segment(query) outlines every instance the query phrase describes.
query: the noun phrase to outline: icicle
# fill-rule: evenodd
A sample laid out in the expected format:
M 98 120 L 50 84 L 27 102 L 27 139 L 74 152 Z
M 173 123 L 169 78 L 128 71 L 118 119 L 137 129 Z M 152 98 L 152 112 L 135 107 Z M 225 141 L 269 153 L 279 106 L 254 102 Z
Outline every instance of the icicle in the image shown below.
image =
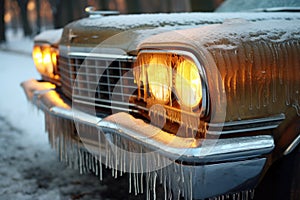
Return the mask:
M 148 171 L 146 174 L 146 200 L 150 200 L 150 184 L 149 186 L 150 179 L 150 175 Z
M 129 173 L 129 193 L 131 193 L 132 189 L 131 188 L 131 184 L 132 180 L 131 179 L 132 173 Z M 130 166 L 131 166 L 131 165 L 130 164 Z
M 117 172 L 117 150 L 118 152 L 117 145 L 115 144 L 111 146 L 111 151 L 112 149 L 111 153 L 112 157 L 111 162 L 112 174 L 112 178 L 113 176 L 116 180 L 117 174 L 116 176 Z M 117 136 L 115 135 L 113 135 L 113 141 L 117 142 Z
M 140 191 L 140 179 L 138 178 L 140 178 L 139 174 L 136 174 L 137 178 L 137 192 L 139 195 Z
M 102 155 L 101 144 L 102 146 L 101 141 L 101 135 L 102 133 L 100 129 L 98 131 L 98 152 L 99 168 L 99 177 L 102 182 L 102 177 L 103 179 L 102 174 Z M 98 165 L 97 166 L 98 168 Z
M 156 200 L 156 184 L 157 174 L 155 171 L 153 174 L 153 200 Z
M 193 175 L 191 170 L 190 173 L 190 177 L 189 178 L 190 182 L 189 186 L 190 190 L 190 199 L 192 200 L 193 194 Z
M 126 172 L 126 168 L 127 158 L 126 156 L 128 154 L 124 151 L 123 165 L 123 171 Z
M 140 151 L 140 166 L 141 180 L 141 193 L 143 193 L 143 175 L 144 171 L 143 168 L 144 170 L 143 159 L 143 151 L 141 146 Z
M 144 187 L 143 184 L 143 173 L 141 173 L 140 175 L 141 183 L 140 181 L 141 189 L 141 194 L 145 193 L 143 191 L 144 188 L 142 187 Z
M 83 174 L 83 168 L 82 157 L 81 150 L 78 151 L 79 157 L 79 166 L 80 174 Z
M 184 182 L 184 177 L 182 164 L 181 162 L 180 168 L 181 178 L 183 184 Z
M 178 189 L 177 193 L 175 197 L 175 199 L 180 200 L 181 190 L 179 186 Z M 184 199 L 186 200 L 186 198 Z
M 107 168 L 108 167 L 109 157 L 109 150 L 108 143 L 106 140 L 105 145 L 105 167 Z
M 249 200 L 249 191 L 250 190 L 246 191 L 245 198 L 245 200 Z
M 119 159 L 120 167 L 120 176 L 124 175 L 123 174 L 123 171 L 125 171 L 124 166 L 124 158 L 123 160 L 124 156 L 124 151 L 121 151 L 120 154 L 120 161 Z
M 99 165 L 98 160 L 95 156 L 95 175 L 98 176 L 99 174 L 98 163 Z
M 255 190 L 254 189 L 249 191 L 250 193 L 250 198 L 251 200 L 254 199 L 255 194 Z
M 167 172 L 168 172 L 168 188 L 172 188 L 171 185 L 172 185 L 171 180 L 171 174 L 169 168 Z M 172 191 L 173 190 L 169 189 L 169 197 L 173 196 L 172 195 Z M 174 164 L 174 163 L 169 167 L 173 168 Z
M 133 176 L 134 188 L 134 192 L 136 196 L 137 194 L 137 180 L 136 173 L 133 172 Z
M 167 180 L 165 173 L 164 175 L 163 179 L 164 178 L 163 182 L 164 194 L 164 199 L 167 200 L 167 182 L 166 178 Z
M 99 162 L 99 178 L 101 182 L 103 180 L 103 176 L 102 171 L 103 173 L 102 168 L 102 164 L 103 163 Z M 101 154 L 100 157 L 101 159 Z

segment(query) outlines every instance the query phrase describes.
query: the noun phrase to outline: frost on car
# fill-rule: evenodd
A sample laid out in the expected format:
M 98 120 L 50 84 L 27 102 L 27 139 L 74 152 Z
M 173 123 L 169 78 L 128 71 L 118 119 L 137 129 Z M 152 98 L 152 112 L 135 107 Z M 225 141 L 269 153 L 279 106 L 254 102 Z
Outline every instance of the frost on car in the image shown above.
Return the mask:
M 130 189 L 136 194 L 145 192 L 148 198 L 155 198 L 155 194 L 149 194 L 159 182 L 165 190 L 166 197 L 193 199 L 218 198 L 238 198 L 253 199 L 255 189 L 269 169 L 275 162 L 299 151 L 300 114 L 299 99 L 300 81 L 299 77 L 300 63 L 300 13 L 187 13 L 183 14 L 151 14 L 92 17 L 73 22 L 66 26 L 62 33 L 58 31 L 59 39 L 52 40 L 44 36 L 38 36 L 35 40 L 33 56 L 37 68 L 43 79 L 26 81 L 22 85 L 29 100 L 45 113 L 46 127 L 51 145 L 59 152 L 60 159 L 81 172 L 92 170 L 102 178 L 102 165 L 111 168 L 113 176 L 117 177 L 125 173 L 130 173 Z M 292 176 L 299 177 L 299 162 L 289 170 Z M 291 186 L 295 200 L 299 194 L 299 183 Z

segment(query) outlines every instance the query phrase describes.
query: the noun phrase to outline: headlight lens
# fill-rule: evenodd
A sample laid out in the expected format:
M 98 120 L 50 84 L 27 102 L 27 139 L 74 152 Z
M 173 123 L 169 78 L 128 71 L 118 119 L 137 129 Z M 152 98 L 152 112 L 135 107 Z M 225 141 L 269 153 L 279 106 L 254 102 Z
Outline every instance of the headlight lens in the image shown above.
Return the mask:
M 194 63 L 187 59 L 183 59 L 180 63 L 177 64 L 176 70 L 175 83 L 175 87 L 176 93 L 179 99 L 180 103 L 188 107 L 193 107 L 198 106 L 202 98 L 202 91 L 201 80 L 197 66 Z
M 147 68 L 148 80 L 150 92 L 154 97 L 156 99 L 165 103 L 169 101 L 171 94 L 171 89 L 172 71 L 169 66 L 168 67 L 164 57 L 153 57 L 150 61 L 148 66 Z
M 38 71 L 38 72 L 45 76 L 56 79 L 58 79 L 58 75 L 55 74 L 55 70 L 57 66 L 57 62 L 58 50 L 48 45 L 35 45 L 33 49 L 32 56 L 36 67 Z
M 198 67 L 193 60 L 193 59 L 188 56 L 172 53 L 150 53 L 146 52 L 140 54 L 136 63 L 136 66 L 134 70 L 135 81 L 139 86 L 144 85 L 144 90 L 150 89 L 148 91 L 154 99 L 169 105 L 173 106 L 173 102 L 177 101 L 180 106 L 192 109 L 193 110 L 199 108 L 202 98 L 202 81 Z M 145 95 L 144 100 L 150 99 Z M 176 94 L 177 98 L 173 98 Z M 172 91 L 175 95 L 173 97 Z M 145 87 L 146 84 L 149 87 Z M 147 94 L 147 92 L 143 93 Z

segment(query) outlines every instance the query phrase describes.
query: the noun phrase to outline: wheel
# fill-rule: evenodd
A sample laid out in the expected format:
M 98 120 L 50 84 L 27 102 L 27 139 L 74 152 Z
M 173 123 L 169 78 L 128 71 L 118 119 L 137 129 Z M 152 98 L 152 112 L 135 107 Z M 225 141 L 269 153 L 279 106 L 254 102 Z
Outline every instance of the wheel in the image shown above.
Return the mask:
M 263 180 L 259 185 L 256 190 L 254 200 L 263 200 L 267 199 L 278 200 L 300 200 L 300 146 L 298 146 L 293 152 L 280 160 L 273 165 L 269 170 Z

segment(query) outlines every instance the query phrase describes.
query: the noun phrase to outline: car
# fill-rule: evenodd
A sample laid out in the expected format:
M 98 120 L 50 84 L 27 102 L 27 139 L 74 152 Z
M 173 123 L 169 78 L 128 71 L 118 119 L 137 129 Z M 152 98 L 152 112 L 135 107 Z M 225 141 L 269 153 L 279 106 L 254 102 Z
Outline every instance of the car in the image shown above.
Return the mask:
M 296 7 L 265 7 L 261 6 L 259 10 L 251 7 L 250 12 L 183 13 L 121 15 L 88 9 L 89 17 L 72 22 L 62 29 L 47 31 L 37 36 L 34 41 L 33 58 L 35 65 L 41 76 L 41 80 L 29 80 L 21 83 L 28 100 L 45 113 L 46 130 L 52 147 L 58 151 L 60 159 L 81 172 L 92 171 L 102 179 L 102 166 L 110 168 L 115 178 L 129 172 L 130 191 L 136 194 L 145 192 L 148 199 L 156 199 L 155 188 L 159 182 L 165 190 L 165 198 L 206 199 L 253 199 L 267 191 L 267 198 L 276 199 L 291 199 L 295 200 L 300 198 L 300 134 L 300 81 L 299 77 L 300 63 L 300 15 Z M 223 4 L 233 4 L 238 1 L 228 1 Z M 269 185 L 264 181 L 269 177 Z M 220 11 L 227 8 L 223 5 Z

